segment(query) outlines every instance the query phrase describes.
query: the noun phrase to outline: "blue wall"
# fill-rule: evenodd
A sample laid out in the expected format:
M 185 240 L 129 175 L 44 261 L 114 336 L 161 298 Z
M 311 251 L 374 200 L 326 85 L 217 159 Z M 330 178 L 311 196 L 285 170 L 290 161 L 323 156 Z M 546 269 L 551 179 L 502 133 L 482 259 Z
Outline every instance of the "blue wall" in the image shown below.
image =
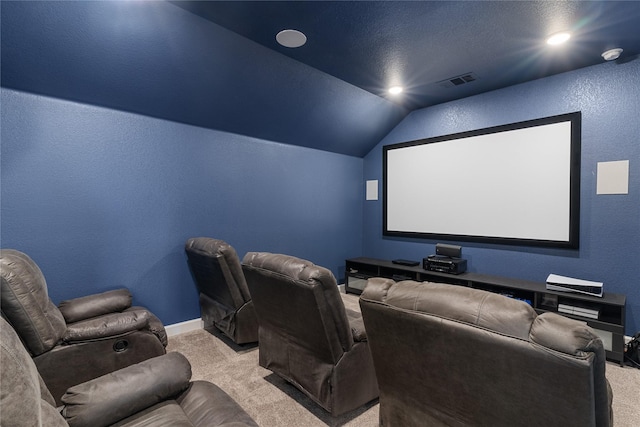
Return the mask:
M 406 111 L 396 104 L 281 54 L 276 46 L 272 50 L 165 1 L 3 1 L 0 27 L 2 76 L 2 87 L 126 111 L 186 124 L 274 141 L 361 157 L 406 115 Z
M 406 118 L 365 157 L 364 170 L 366 180 L 382 180 L 382 146 L 390 144 L 488 127 L 582 110 L 581 217 L 580 247 L 579 251 L 461 243 L 464 257 L 468 259 L 470 271 L 544 282 L 549 273 L 553 273 L 604 282 L 605 291 L 627 294 L 627 335 L 640 331 L 640 84 L 640 58 L 626 63 L 607 63 L 416 111 Z M 364 202 L 364 255 L 386 259 L 401 258 L 420 259 L 435 252 L 435 241 L 412 239 L 387 238 L 382 236 L 382 200 Z M 597 162 L 630 160 L 629 195 L 596 195 L 596 174 Z
M 197 293 L 188 270 L 183 245 L 188 237 L 209 236 L 229 241 L 241 258 L 248 251 L 268 251 L 296 255 L 331 269 L 338 278 L 344 276 L 344 259 L 361 254 L 363 205 L 363 159 L 282 144 L 61 100 L 1 89 L 1 247 L 26 251 L 44 272 L 53 302 L 124 286 L 131 289 L 135 303 L 149 307 L 166 325 L 199 317 Z
M 382 179 L 382 145 L 440 135 L 582 110 L 581 245 L 579 251 L 461 243 L 471 271 L 521 278 L 543 282 L 549 272 L 605 282 L 605 291 L 627 294 L 627 335 L 640 330 L 640 170 L 637 163 L 640 158 L 640 59 L 625 63 L 608 63 L 413 112 L 363 159 L 292 146 L 4 89 L 1 93 L 1 245 L 26 251 L 41 266 L 48 280 L 51 298 L 55 301 L 127 285 L 133 292 L 136 303 L 148 306 L 168 324 L 198 317 L 197 295 L 186 266 L 183 245 L 187 237 L 205 235 L 226 239 L 241 255 L 252 250 L 280 252 L 304 257 L 331 269 L 340 278 L 344 273 L 344 259 L 360 255 L 384 258 L 421 258 L 434 252 L 435 241 L 382 237 L 382 201 L 363 201 L 363 179 Z M 626 160 L 630 160 L 629 195 L 595 195 L 597 161 Z

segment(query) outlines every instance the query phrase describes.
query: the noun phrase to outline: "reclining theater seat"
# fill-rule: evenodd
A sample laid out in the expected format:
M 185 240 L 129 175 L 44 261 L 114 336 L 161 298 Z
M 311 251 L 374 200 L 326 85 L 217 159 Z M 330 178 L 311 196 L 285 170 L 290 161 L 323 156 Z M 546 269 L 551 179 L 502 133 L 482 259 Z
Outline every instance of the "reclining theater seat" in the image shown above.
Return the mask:
M 222 332 L 237 344 L 244 344 L 258 341 L 258 324 L 252 300 L 245 279 L 240 261 L 233 247 L 224 241 L 205 237 L 189 239 L 184 247 L 188 258 L 188 263 L 198 290 L 201 310 L 201 315 L 206 330 L 214 326 Z
M 126 288 L 64 301 L 57 308 L 49 298 L 45 279 L 41 271 L 32 259 L 22 252 L 4 248 L 0 252 L 1 302 L 2 316 L 9 322 L 18 334 L 33 358 L 39 372 L 57 403 L 69 387 L 141 361 L 164 354 L 167 339 L 163 324 L 152 313 L 141 307 L 131 307 L 132 296 Z
M 308 261 L 284 255 L 250 252 L 243 258 L 243 267 L 256 309 L 259 325 L 259 365 L 275 373 L 298 388 L 323 408 L 334 416 L 350 411 L 376 398 L 378 391 L 373 365 L 361 316 L 358 312 L 346 311 L 333 274 L 325 268 L 317 266 Z
M 537 314 L 527 303 L 485 291 L 440 283 L 405 281 L 396 283 L 390 279 L 374 278 L 369 280 L 359 300 L 380 387 L 380 425 L 387 427 L 404 426 L 543 426 L 547 427 L 586 426 L 612 426 L 611 389 L 605 377 L 605 355 L 602 342 L 586 324 L 552 313 Z
M 1 391 L 0 410 L 3 426 L 47 426 L 100 427 L 109 425 L 126 426 L 172 426 L 216 426 L 227 425 L 257 427 L 255 423 L 237 403 L 223 391 L 213 384 L 203 381 L 190 382 L 191 370 L 189 363 L 182 354 L 174 352 L 153 358 L 77 385 L 69 389 L 62 398 L 63 407 L 57 409 L 55 402 L 39 375 L 35 365 L 15 332 L 5 320 L 0 317 L 0 346 L 2 365 L 0 383 Z

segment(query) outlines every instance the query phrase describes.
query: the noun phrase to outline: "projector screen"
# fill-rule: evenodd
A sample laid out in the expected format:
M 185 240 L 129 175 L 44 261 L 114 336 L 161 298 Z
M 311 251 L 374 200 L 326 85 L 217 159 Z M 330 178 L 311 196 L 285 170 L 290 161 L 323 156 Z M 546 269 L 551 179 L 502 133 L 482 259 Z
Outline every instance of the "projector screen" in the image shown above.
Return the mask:
M 439 137 L 383 146 L 383 234 L 387 236 L 412 237 L 556 247 L 579 248 L 579 203 L 581 112 L 567 114 Z

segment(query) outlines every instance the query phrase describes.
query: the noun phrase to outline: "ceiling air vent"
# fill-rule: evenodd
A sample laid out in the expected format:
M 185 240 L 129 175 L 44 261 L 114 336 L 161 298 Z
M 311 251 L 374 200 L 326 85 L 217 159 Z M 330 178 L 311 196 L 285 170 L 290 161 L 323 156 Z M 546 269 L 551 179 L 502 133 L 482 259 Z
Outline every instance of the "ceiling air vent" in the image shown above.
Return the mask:
M 477 80 L 477 76 L 473 73 L 467 73 L 462 75 L 457 76 L 438 82 L 439 85 L 447 88 L 452 87 L 458 86 L 472 82 Z

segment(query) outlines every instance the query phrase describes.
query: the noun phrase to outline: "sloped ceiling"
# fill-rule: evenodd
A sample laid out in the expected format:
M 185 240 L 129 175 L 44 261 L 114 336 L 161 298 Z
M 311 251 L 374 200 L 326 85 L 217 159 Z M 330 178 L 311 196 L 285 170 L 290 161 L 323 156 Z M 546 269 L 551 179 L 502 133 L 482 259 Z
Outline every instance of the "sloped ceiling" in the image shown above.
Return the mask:
M 601 53 L 609 48 L 623 47 L 628 55 L 640 54 L 640 2 L 564 1 L 299 1 L 292 2 L 252 1 L 182 1 L 175 4 L 276 51 L 380 96 L 389 98 L 410 109 L 420 108 L 603 62 Z M 274 37 L 280 30 L 288 28 L 302 30 L 308 37 L 308 41 L 302 48 L 292 49 L 280 46 Z M 570 43 L 561 47 L 550 47 L 545 42 L 546 36 L 564 30 L 572 32 Z M 447 84 L 450 78 L 473 73 L 477 80 L 457 87 Z M 401 97 L 391 97 L 386 90 L 395 83 L 404 86 L 406 90 Z
M 362 157 L 412 110 L 602 62 L 601 52 L 619 46 L 625 50 L 619 62 L 640 52 L 640 2 L 467 1 L 387 2 L 216 2 L 112 1 L 96 2 L 2 2 L 0 6 L 2 55 L 1 86 L 284 143 Z M 308 44 L 294 50 L 276 44 L 275 33 L 290 28 L 305 32 Z M 574 34 L 568 45 L 552 50 L 543 43 L 547 34 L 568 29 Z M 451 78 L 472 72 L 476 80 L 459 86 L 445 83 Z M 398 97 L 389 96 L 385 89 L 392 84 L 402 84 L 406 91 Z

